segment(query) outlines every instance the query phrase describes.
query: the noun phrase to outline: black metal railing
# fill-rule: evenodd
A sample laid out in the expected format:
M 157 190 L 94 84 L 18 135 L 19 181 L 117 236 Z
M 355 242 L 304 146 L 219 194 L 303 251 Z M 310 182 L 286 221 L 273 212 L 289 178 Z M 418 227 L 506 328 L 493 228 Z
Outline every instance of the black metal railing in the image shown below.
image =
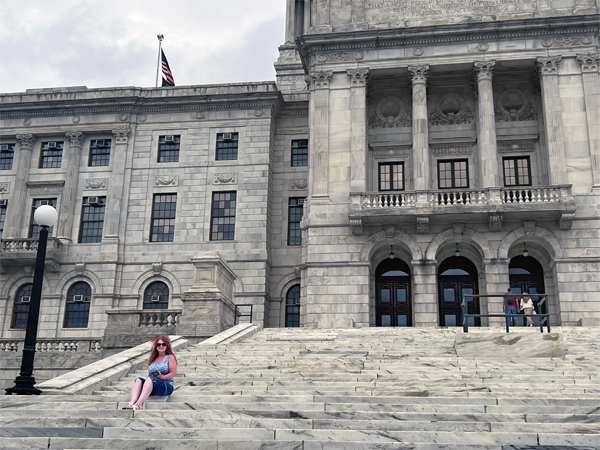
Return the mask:
M 510 314 L 506 313 L 500 314 L 469 314 L 467 308 L 468 298 L 502 298 L 504 305 L 504 311 L 508 310 L 506 303 L 509 297 L 517 297 L 517 301 L 524 296 L 517 294 L 495 294 L 487 295 L 465 294 L 461 304 L 463 315 L 463 331 L 468 333 L 469 323 L 469 318 L 496 317 L 504 317 L 506 322 L 506 332 L 509 332 L 511 317 L 514 324 L 519 317 L 529 317 L 536 318 L 539 323 L 540 330 L 543 334 L 544 323 L 547 327 L 547 332 L 550 332 L 550 313 L 545 313 L 537 312 L 537 310 L 542 311 L 548 297 L 547 294 L 531 294 L 530 297 L 536 297 L 540 300 L 533 305 L 533 314 Z
M 252 323 L 253 309 L 253 304 L 237 304 L 235 307 L 235 315 L 234 324 L 237 325 L 238 323 L 238 318 L 241 317 L 249 317 L 250 319 L 249 323 Z M 249 313 L 244 314 L 240 312 L 239 307 L 249 307 Z

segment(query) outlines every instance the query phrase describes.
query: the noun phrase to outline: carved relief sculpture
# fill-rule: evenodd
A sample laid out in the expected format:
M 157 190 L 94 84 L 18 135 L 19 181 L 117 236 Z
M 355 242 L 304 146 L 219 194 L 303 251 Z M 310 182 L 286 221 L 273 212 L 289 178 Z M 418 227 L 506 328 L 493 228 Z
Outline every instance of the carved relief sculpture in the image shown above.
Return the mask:
M 213 183 L 216 184 L 236 184 L 237 182 L 237 175 L 236 171 L 231 173 L 216 173 L 214 174 Z
M 303 190 L 307 189 L 307 180 L 305 179 L 297 179 L 293 180 L 290 180 L 290 189 L 295 190 Z
M 498 97 L 495 107 L 495 115 L 497 123 L 498 122 L 524 121 L 529 120 L 537 120 L 537 112 L 533 103 L 529 101 L 525 93 L 516 89 L 509 89 L 502 92 Z
M 88 190 L 103 190 L 107 189 L 108 185 L 108 179 L 106 178 L 102 178 L 98 179 L 87 179 L 85 185 L 85 189 Z
M 443 125 L 466 124 L 472 123 L 474 119 L 473 111 L 467 106 L 463 97 L 455 93 L 446 93 L 439 97 L 435 105 L 435 109 L 430 114 L 429 119 L 430 125 Z
M 178 175 L 176 174 L 174 175 L 156 175 L 155 178 L 155 186 L 177 186 L 178 184 Z
M 9 182 L 3 182 L 1 183 L 0 184 L 0 193 L 7 193 L 9 192 L 10 184 Z
M 389 128 L 410 127 L 412 124 L 412 118 L 410 113 L 402 100 L 394 96 L 388 96 L 379 101 L 376 106 L 376 110 L 369 118 L 369 126 L 372 128 Z

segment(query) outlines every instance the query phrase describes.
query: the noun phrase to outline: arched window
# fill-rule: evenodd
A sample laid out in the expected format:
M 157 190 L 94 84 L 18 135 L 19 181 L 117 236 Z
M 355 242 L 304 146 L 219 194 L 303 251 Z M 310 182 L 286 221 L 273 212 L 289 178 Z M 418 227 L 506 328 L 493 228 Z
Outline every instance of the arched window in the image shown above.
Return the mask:
M 300 309 L 300 285 L 293 285 L 288 291 L 286 295 L 286 327 L 299 327 Z
M 13 311 L 13 328 L 26 328 L 27 324 L 30 303 L 32 288 L 32 284 L 28 283 L 20 287 L 16 294 L 15 299 Z
M 168 286 L 162 282 L 158 281 L 152 283 L 146 288 L 144 296 L 143 305 L 143 309 L 168 309 L 169 291 Z
M 66 305 L 64 327 L 80 328 L 86 328 L 88 325 L 90 304 L 92 292 L 88 283 L 84 282 L 77 282 L 72 285 L 68 292 Z

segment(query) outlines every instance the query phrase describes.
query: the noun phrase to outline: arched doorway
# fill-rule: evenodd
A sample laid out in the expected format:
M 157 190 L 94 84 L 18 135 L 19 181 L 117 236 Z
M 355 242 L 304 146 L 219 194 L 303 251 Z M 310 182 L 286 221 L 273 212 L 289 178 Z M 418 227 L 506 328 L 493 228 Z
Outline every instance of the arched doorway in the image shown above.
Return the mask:
M 545 290 L 543 269 L 540 263 L 533 256 L 522 256 L 520 255 L 512 258 L 509 264 L 509 278 L 510 286 L 516 294 L 520 294 L 524 292 L 528 293 L 536 306 L 536 311 L 545 315 L 548 310 L 548 299 L 544 302 L 541 309 L 537 306 L 540 301 L 540 297 L 532 294 L 544 294 Z M 522 325 L 526 321 L 520 321 Z M 536 324 L 534 317 L 534 324 Z
M 478 294 L 478 275 L 476 266 L 467 258 L 459 256 L 454 256 L 448 258 L 441 263 L 438 269 L 438 282 L 439 304 L 440 317 L 439 322 L 441 326 L 462 326 L 462 320 L 463 316 L 461 306 L 463 295 Z M 479 299 L 474 299 L 468 302 L 468 313 L 473 314 L 480 314 Z M 480 319 L 476 318 L 471 318 L 469 321 L 469 326 L 480 326 Z
M 402 327 L 412 326 L 412 309 L 411 305 L 412 299 L 410 285 L 411 287 L 410 269 L 408 265 L 403 261 L 399 259 L 386 259 L 379 264 L 376 270 L 376 326 L 383 327 L 395 326 Z

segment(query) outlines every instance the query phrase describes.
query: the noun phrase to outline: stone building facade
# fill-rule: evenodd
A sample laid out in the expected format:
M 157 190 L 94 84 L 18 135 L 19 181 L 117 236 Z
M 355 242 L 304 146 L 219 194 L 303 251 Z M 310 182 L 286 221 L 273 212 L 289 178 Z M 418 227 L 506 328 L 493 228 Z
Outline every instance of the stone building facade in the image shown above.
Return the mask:
M 22 339 L 23 298 L 31 278 L 37 228 L 31 223 L 32 209 L 42 203 L 53 203 L 60 213 L 47 258 L 39 338 L 87 342 L 83 346 L 132 344 L 131 336 L 163 330 L 199 337 L 212 335 L 232 322 L 235 305 L 252 305 L 253 320 L 269 327 L 453 326 L 462 323 L 460 304 L 465 294 L 498 294 L 511 285 L 516 292 L 529 291 L 555 326 L 600 325 L 600 155 L 599 6 L 597 0 L 478 1 L 288 0 L 286 36 L 276 66 L 277 82 L 172 87 L 88 89 L 84 87 L 37 89 L 0 96 L 1 120 L 0 197 L 3 222 L 0 297 L 2 341 Z M 499 297 L 483 297 L 469 303 L 470 313 L 499 313 L 503 308 Z M 485 326 L 499 321 L 493 318 L 474 323 Z

